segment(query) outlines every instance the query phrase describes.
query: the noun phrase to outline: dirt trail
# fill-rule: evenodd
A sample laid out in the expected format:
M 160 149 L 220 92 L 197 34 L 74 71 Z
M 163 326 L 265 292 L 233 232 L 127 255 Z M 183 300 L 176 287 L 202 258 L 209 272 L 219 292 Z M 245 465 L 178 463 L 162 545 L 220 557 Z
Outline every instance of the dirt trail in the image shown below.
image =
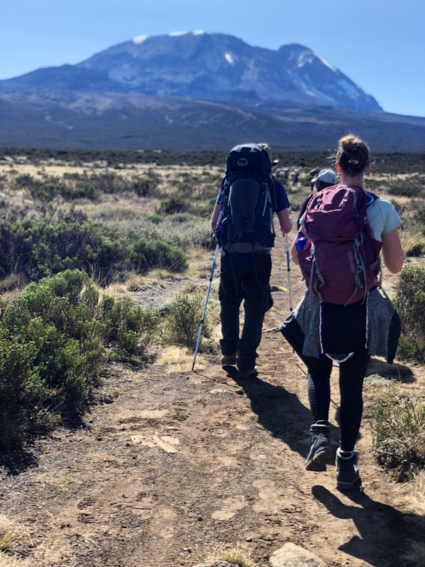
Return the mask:
M 212 357 L 209 368 L 189 375 L 169 375 L 159 365 L 136 371 L 124 365 L 112 365 L 106 386 L 119 392 L 113 403 L 97 405 L 71 433 L 63 430 L 37 442 L 30 452 L 13 455 L 4 466 L 1 494 L 1 512 L 17 518 L 31 530 L 32 543 L 25 540 L 20 549 L 34 567 L 76 566 L 81 567 L 166 567 L 196 564 L 196 547 L 214 546 L 222 542 L 247 542 L 259 564 L 265 566 L 271 553 L 288 541 L 301 545 L 322 558 L 329 567 L 398 567 L 407 539 L 413 539 L 412 524 L 392 506 L 388 479 L 376 468 L 370 452 L 371 440 L 367 420 L 372 402 L 366 400 L 365 417 L 358 446 L 364 491 L 342 494 L 335 490 L 335 469 L 331 465 L 325 473 L 305 472 L 304 463 L 310 440 L 304 433 L 310 424 L 304 367 L 279 334 L 266 333 L 260 348 L 259 377 L 244 381 L 225 372 L 219 365 L 219 356 Z M 289 310 L 287 294 L 276 293 L 274 307 L 267 315 L 264 329 L 279 325 Z M 286 266 L 283 242 L 281 238 L 274 252 L 273 284 L 286 285 Z M 295 300 L 301 297 L 303 285 L 295 269 L 293 275 Z M 338 439 L 335 405 L 331 415 L 335 447 Z M 334 375 L 332 398 L 337 406 L 339 400 Z

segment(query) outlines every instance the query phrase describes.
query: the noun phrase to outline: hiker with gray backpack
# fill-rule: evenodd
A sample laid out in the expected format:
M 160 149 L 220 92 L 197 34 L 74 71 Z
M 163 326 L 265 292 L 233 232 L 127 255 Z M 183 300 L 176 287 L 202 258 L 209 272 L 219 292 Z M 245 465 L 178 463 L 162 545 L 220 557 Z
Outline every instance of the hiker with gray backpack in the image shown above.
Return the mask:
M 397 230 L 401 220 L 391 203 L 364 189 L 364 176 L 369 170 L 369 149 L 364 142 L 353 136 L 346 136 L 340 140 L 336 158 L 336 169 L 341 175 L 341 183 L 324 189 L 310 196 L 302 209 L 299 232 L 292 245 L 292 259 L 301 269 L 307 288 L 304 298 L 281 326 L 281 332 L 304 362 L 308 370 L 308 393 L 313 421 L 310 430 L 312 441 L 305 468 L 310 471 L 326 471 L 326 464 L 332 461 L 331 432 L 329 421 L 330 391 L 330 378 L 333 362 L 339 363 L 340 413 L 340 444 L 336 456 L 337 489 L 348 490 L 360 483 L 355 446 L 362 418 L 362 386 L 370 356 L 382 356 L 391 364 L 395 356 L 400 329 L 400 320 L 391 302 L 384 292 L 380 292 L 381 271 L 379 255 L 381 251 L 386 266 L 391 273 L 398 273 L 403 267 L 404 255 Z
M 243 144 L 233 148 L 227 157 L 226 168 L 221 187 L 211 219 L 212 229 L 222 250 L 221 259 L 219 297 L 221 308 L 222 338 L 220 342 L 222 353 L 222 365 L 237 365 L 239 377 L 248 378 L 256 375 L 257 371 L 255 363 L 257 356 L 257 349 L 261 341 L 262 327 L 265 313 L 272 307 L 273 302 L 270 291 L 271 261 L 271 250 L 274 245 L 275 235 L 273 223 L 273 215 L 276 211 L 282 233 L 290 232 L 292 225 L 288 211 L 289 205 L 285 190 L 282 184 L 273 178 L 271 170 L 274 163 L 270 148 L 267 144 Z M 244 299 L 245 319 L 242 333 L 239 337 L 239 309 Z

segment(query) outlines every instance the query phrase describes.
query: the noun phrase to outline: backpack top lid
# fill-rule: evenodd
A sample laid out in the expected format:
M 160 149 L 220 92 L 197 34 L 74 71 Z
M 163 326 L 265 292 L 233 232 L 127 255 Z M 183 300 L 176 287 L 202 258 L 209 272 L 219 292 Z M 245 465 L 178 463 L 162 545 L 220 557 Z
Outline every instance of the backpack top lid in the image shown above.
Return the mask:
M 313 195 L 308 204 L 306 210 L 304 224 L 308 237 L 314 242 L 322 240 L 337 242 L 358 238 L 367 220 L 366 213 L 368 199 L 363 189 L 356 186 L 336 185 L 327 188 Z
M 232 149 L 228 155 L 226 163 L 226 174 L 230 172 L 238 172 L 257 175 L 260 174 L 261 176 L 268 177 L 271 173 L 271 163 L 268 155 L 265 149 L 253 143 L 249 143 L 236 146 Z

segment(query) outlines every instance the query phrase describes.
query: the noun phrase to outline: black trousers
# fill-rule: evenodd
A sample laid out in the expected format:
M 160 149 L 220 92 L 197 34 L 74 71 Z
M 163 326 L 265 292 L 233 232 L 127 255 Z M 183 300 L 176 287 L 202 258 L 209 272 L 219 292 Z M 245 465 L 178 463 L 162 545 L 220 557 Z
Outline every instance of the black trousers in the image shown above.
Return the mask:
M 358 351 L 347 361 L 340 364 L 340 375 L 339 379 L 340 395 L 340 434 L 341 450 L 346 451 L 352 451 L 356 442 L 361 423 L 363 407 L 362 391 L 365 374 L 370 357 L 365 349 Z M 308 357 L 302 357 L 308 368 L 308 395 L 314 423 L 320 420 L 328 421 L 331 394 L 330 387 L 330 377 L 332 369 L 332 361 L 323 353 L 318 360 Z
M 264 315 L 273 305 L 269 284 L 271 272 L 271 254 L 232 253 L 221 257 L 219 297 L 221 305 L 222 340 L 220 342 L 223 356 L 238 353 L 238 369 L 244 371 L 253 368 L 258 355 L 256 351 L 261 341 L 262 329 Z M 239 308 L 244 298 L 245 320 L 241 337 L 239 337 Z

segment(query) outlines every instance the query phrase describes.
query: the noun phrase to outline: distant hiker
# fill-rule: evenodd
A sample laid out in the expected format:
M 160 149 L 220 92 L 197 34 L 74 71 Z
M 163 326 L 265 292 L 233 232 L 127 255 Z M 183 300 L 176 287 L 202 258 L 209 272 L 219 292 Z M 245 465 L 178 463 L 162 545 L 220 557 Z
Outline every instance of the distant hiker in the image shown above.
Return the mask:
M 256 375 L 257 347 L 260 345 L 264 315 L 273 305 L 269 284 L 271 272 L 271 249 L 274 245 L 273 212 L 277 213 L 282 233 L 289 233 L 293 225 L 288 214 L 289 203 L 283 185 L 272 177 L 271 170 L 273 162 L 270 148 L 254 144 L 245 144 L 234 147 L 228 155 L 225 174 L 211 219 L 211 225 L 219 243 L 222 247 L 219 294 L 221 309 L 222 338 L 220 342 L 222 353 L 222 365 L 237 365 L 240 377 L 245 378 Z M 244 300 L 245 319 L 242 334 L 239 339 L 239 310 L 242 300 Z
M 299 172 L 296 170 L 294 170 L 291 174 L 291 182 L 293 187 L 295 187 L 297 184 L 299 176 Z
M 313 443 L 306 461 L 306 470 L 323 471 L 331 458 L 331 439 L 328 419 L 330 400 L 330 378 L 333 360 L 340 364 L 340 444 L 336 458 L 337 489 L 348 490 L 361 481 L 356 465 L 357 457 L 354 448 L 362 418 L 362 386 L 370 356 L 382 356 L 391 364 L 395 355 L 400 329 L 400 321 L 391 302 L 378 291 L 380 274 L 379 253 L 382 247 L 384 263 L 391 273 L 398 273 L 403 267 L 404 255 L 397 230 L 402 221 L 390 202 L 380 198 L 364 189 L 364 174 L 369 171 L 369 149 L 363 141 L 352 136 L 346 136 L 340 140 L 336 158 L 336 168 L 341 174 L 341 184 L 321 191 L 310 197 L 300 219 L 301 229 L 292 246 L 292 259 L 300 267 L 308 288 L 302 301 L 282 325 L 281 332 L 306 364 L 308 371 L 308 391 L 313 420 L 310 430 Z
M 289 175 L 289 171 L 288 168 L 285 168 L 283 172 L 282 177 L 284 180 L 288 180 Z
M 312 169 L 309 173 L 309 178 L 311 186 L 310 187 L 310 191 L 313 192 L 314 184 L 319 173 L 319 168 L 315 168 L 317 169 Z

